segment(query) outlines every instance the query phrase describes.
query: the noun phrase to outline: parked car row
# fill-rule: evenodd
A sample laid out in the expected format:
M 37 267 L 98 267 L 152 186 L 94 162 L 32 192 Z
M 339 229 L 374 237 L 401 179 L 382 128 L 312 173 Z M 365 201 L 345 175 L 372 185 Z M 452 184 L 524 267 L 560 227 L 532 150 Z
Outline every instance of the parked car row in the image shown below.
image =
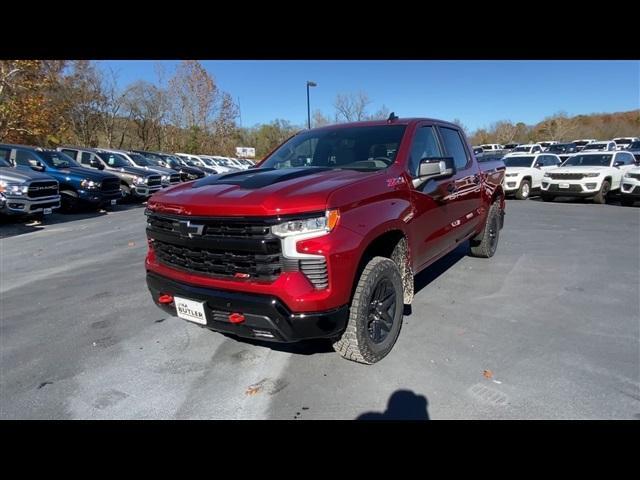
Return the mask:
M 46 215 L 59 208 L 72 212 L 80 207 L 96 209 L 112 206 L 122 199 L 133 199 L 144 200 L 163 188 L 183 182 L 196 180 L 205 176 L 243 170 L 254 166 L 252 162 L 226 157 L 110 149 L 67 146 L 51 149 L 24 145 L 0 144 L 0 213 L 4 215 Z
M 512 195 L 519 199 L 525 199 L 536 193 L 545 201 L 551 201 L 558 197 L 580 197 L 593 199 L 597 203 L 605 203 L 609 195 L 618 195 L 623 205 L 631 205 L 640 199 L 640 153 L 636 155 L 630 151 L 622 150 L 606 151 L 585 149 L 580 152 L 560 154 L 550 153 L 552 149 L 544 153 L 526 154 L 515 152 L 502 156 L 506 169 L 503 185 L 506 195 Z
M 505 154 L 512 152 L 522 152 L 531 154 L 538 152 L 549 152 L 558 153 L 559 150 L 564 154 L 564 149 L 571 148 L 575 153 L 584 150 L 600 150 L 604 151 L 627 150 L 632 149 L 632 145 L 640 141 L 640 137 L 618 137 L 613 139 L 605 141 L 599 141 L 596 139 L 578 139 L 571 142 L 545 141 L 540 141 L 529 144 L 524 144 L 512 143 L 503 145 L 501 144 L 485 144 L 473 147 L 475 154 L 493 153 L 500 152 Z

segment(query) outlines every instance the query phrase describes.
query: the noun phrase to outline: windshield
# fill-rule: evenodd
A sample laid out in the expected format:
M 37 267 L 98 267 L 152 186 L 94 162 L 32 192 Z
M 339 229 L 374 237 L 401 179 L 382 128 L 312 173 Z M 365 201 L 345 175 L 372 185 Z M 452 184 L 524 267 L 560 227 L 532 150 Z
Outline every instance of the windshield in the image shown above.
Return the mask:
M 130 157 L 137 166 L 145 166 L 150 167 L 155 165 L 146 158 L 139 154 L 133 153 L 126 154 Z
M 605 150 L 608 146 L 608 144 L 604 143 L 590 143 L 592 144 L 588 144 L 585 148 L 585 150 Z
M 572 157 L 571 157 L 564 162 L 563 166 L 610 166 L 611 161 L 613 156 L 612 154 L 590 155 L 584 155 L 578 154 Z
M 582 140 L 573 142 L 574 143 L 578 146 L 584 146 L 590 143 L 590 141 L 585 141 Z
M 118 168 L 131 166 L 130 162 L 120 155 L 115 153 L 110 153 L 102 152 L 96 154 L 111 167 Z
M 575 146 L 572 144 L 554 144 L 549 147 L 548 152 L 553 153 L 560 153 L 571 152 L 575 151 Z
M 531 167 L 535 157 L 531 156 L 519 156 L 517 157 L 507 157 L 503 160 L 506 167 Z
M 323 129 L 308 131 L 294 136 L 281 146 L 259 166 L 263 168 L 324 167 L 339 169 L 349 169 L 367 171 L 374 171 L 384 169 L 391 165 L 395 160 L 399 145 L 406 129 L 406 125 L 383 125 L 381 126 L 364 126 Z
M 617 139 L 614 139 L 614 141 L 617 145 L 630 143 L 631 141 L 631 139 L 629 138 L 621 138 Z
M 629 150 L 640 150 L 640 141 L 635 141 L 631 143 L 630 144 L 627 148 Z
M 531 146 L 519 146 L 513 149 L 515 150 L 513 151 L 518 152 L 528 152 L 531 150 Z
M 48 166 L 55 168 L 81 167 L 81 165 L 76 162 L 69 156 L 61 152 L 41 151 L 43 152 L 38 152 L 39 156 L 43 159 Z

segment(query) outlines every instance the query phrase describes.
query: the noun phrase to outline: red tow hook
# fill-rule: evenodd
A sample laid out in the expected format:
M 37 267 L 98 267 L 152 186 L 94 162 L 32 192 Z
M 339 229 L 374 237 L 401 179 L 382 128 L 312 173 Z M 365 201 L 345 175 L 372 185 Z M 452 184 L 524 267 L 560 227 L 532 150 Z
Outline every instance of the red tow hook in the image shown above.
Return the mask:
M 173 303 L 174 299 L 174 298 L 172 295 L 168 294 L 163 294 L 159 296 L 158 301 L 161 304 L 169 304 Z
M 231 323 L 236 324 L 242 323 L 245 321 L 245 317 L 243 314 L 239 313 L 233 313 L 229 314 L 228 318 Z

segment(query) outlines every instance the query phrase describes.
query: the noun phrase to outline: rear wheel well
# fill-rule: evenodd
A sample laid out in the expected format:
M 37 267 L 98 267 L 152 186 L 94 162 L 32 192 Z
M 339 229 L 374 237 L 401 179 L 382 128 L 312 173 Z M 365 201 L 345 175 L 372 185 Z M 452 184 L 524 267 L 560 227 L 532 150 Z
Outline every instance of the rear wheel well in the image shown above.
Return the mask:
M 414 279 L 410 259 L 410 252 L 407 239 L 402 230 L 390 230 L 377 237 L 367 247 L 361 257 L 356 274 L 352 294 L 363 271 L 367 264 L 375 257 L 382 257 L 391 259 L 397 264 L 403 281 L 404 299 L 404 304 L 410 304 L 413 298 L 413 285 Z

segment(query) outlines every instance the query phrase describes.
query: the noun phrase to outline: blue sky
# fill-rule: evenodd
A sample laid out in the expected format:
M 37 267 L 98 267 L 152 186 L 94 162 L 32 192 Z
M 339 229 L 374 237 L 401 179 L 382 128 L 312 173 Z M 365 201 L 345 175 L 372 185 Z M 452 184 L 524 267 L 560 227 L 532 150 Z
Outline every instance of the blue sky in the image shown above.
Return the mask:
M 606 112 L 625 111 L 640 108 L 640 61 L 321 61 L 293 61 L 202 61 L 203 65 L 215 79 L 220 88 L 230 93 L 240 103 L 242 126 L 250 126 L 280 118 L 298 125 L 306 124 L 306 80 L 313 80 L 319 85 L 311 90 L 311 111 L 318 109 L 332 117 L 334 110 L 332 104 L 337 93 L 365 91 L 373 102 L 368 109 L 372 113 L 384 104 L 400 117 L 423 116 L 451 120 L 457 117 L 472 131 L 498 120 L 522 121 L 531 125 L 559 111 L 564 111 L 571 115 Z M 178 61 L 110 61 L 98 61 L 102 67 L 111 67 L 118 71 L 121 86 L 140 79 L 151 81 L 156 79 L 156 64 L 162 63 L 167 76 L 171 76 Z

